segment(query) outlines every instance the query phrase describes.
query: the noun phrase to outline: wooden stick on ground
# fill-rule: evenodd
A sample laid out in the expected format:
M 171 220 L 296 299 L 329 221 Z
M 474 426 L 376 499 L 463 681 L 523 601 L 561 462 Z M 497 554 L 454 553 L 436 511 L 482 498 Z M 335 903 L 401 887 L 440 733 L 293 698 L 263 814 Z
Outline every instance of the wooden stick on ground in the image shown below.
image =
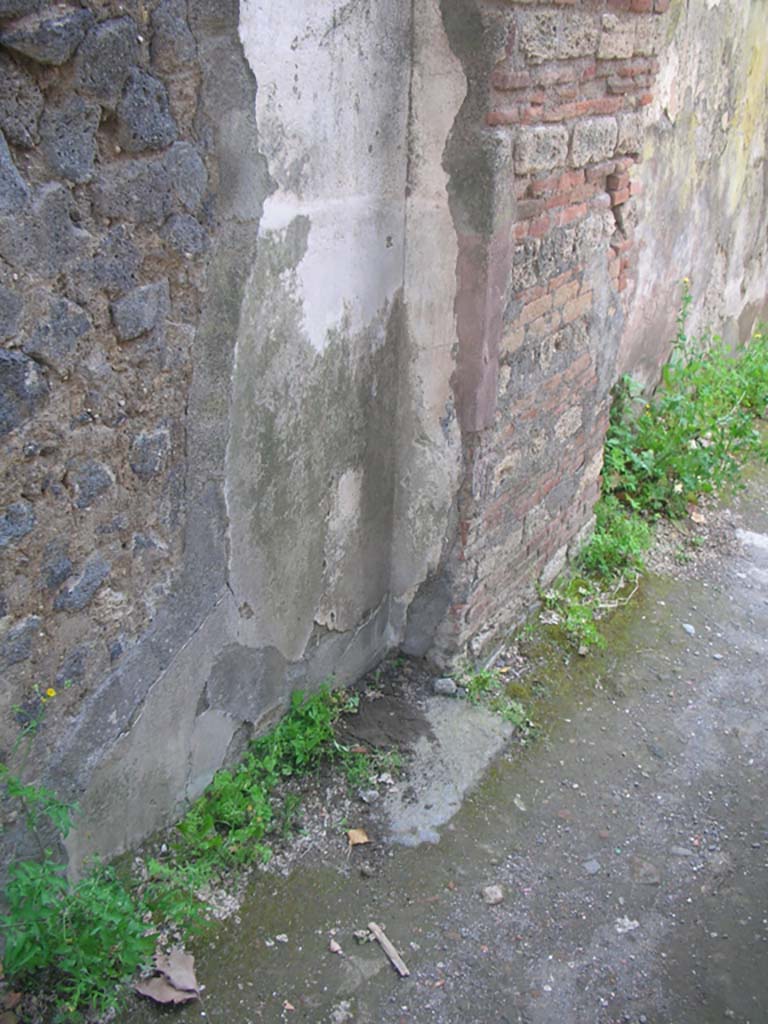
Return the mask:
M 401 977 L 408 977 L 410 973 L 406 965 L 395 947 L 387 937 L 381 928 L 374 922 L 369 922 L 368 927 L 395 968 Z

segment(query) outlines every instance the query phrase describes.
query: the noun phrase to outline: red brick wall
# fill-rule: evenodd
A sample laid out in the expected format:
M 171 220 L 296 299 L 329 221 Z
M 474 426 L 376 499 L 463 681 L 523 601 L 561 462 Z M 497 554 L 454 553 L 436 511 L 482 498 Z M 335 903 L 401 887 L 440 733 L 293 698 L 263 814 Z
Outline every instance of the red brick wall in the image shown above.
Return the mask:
M 487 340 L 483 347 L 499 360 L 495 412 L 478 426 L 465 422 L 466 480 L 458 503 L 461 526 L 449 569 L 455 601 L 438 638 L 438 650 L 449 651 L 512 622 L 528 604 L 537 581 L 548 583 L 564 564 L 570 545 L 589 521 L 598 493 L 602 450 L 623 316 L 632 293 L 637 188 L 631 171 L 641 157 L 645 108 L 651 101 L 669 0 L 507 0 L 503 13 L 506 42 L 501 59 L 487 72 L 485 130 L 507 135 L 513 172 L 507 186 L 515 197 L 503 315 L 496 356 Z M 486 4 L 490 17 L 498 17 L 498 4 Z

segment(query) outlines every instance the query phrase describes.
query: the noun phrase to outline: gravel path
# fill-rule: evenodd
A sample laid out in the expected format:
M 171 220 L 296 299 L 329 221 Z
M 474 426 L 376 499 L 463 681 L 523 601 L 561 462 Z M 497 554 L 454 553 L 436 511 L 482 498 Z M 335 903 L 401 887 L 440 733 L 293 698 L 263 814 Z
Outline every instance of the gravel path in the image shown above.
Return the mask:
M 762 1024 L 768 1016 L 768 472 L 754 474 L 748 489 L 717 522 L 718 535 L 695 565 L 646 579 L 634 601 L 613 615 L 605 651 L 560 668 L 543 738 L 522 751 L 514 745 L 498 756 L 450 822 L 439 827 L 439 842 L 407 848 L 385 839 L 397 826 L 374 808 L 359 808 L 365 817 L 336 824 L 369 827 L 377 848 L 356 847 L 346 855 L 339 839 L 333 864 L 300 862 L 287 878 L 260 874 L 238 914 L 197 950 L 204 1001 L 175 1013 L 174 1020 L 251 1024 L 276 1021 L 444 1024 L 709 1024 L 725 1020 Z M 410 968 L 410 978 L 399 978 L 376 943 L 358 943 L 352 934 L 372 920 L 383 926 Z M 444 745 L 433 763 L 418 761 L 425 787 L 432 772 L 446 772 Z M 157 1011 L 137 1004 L 123 1019 L 134 1023 L 158 1020 Z M 472 730 L 463 732 L 461 756 L 466 761 Z M 329 951 L 331 937 L 344 954 Z M 418 793 L 420 778 L 408 780 Z

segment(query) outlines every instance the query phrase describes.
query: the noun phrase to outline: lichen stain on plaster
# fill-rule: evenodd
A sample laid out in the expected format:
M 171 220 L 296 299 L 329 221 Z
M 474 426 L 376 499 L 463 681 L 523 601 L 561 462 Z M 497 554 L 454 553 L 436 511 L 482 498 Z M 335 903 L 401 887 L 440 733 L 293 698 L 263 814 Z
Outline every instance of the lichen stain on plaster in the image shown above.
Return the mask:
M 728 142 L 723 158 L 723 166 L 728 167 L 728 182 L 727 201 L 729 213 L 734 214 L 739 206 L 750 175 L 754 173 L 755 165 L 766 157 L 766 138 L 763 126 L 768 78 L 768 36 L 766 36 L 765 11 L 758 17 L 753 9 L 747 37 L 751 42 L 747 73 L 741 81 L 742 88 L 736 101 L 728 130 Z

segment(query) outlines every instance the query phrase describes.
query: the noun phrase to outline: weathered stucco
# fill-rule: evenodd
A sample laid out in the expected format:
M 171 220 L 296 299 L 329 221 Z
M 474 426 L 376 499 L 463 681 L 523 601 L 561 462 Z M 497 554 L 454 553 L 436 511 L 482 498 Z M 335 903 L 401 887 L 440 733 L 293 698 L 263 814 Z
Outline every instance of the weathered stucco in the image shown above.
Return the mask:
M 170 820 L 249 739 L 278 716 L 293 689 L 352 680 L 396 646 L 442 665 L 487 643 L 528 608 L 537 584 L 554 577 L 590 526 L 612 384 L 623 369 L 654 381 L 673 333 L 680 277 L 693 279 L 695 325 L 720 324 L 731 341 L 747 337 L 768 296 L 766 137 L 768 62 L 764 0 L 577 0 L 568 4 L 541 0 L 317 0 L 308 11 L 263 0 L 157 0 L 64 5 L 61 35 L 42 43 L 35 29 L 38 4 L 15 0 L 0 13 L 0 415 L 4 473 L 0 486 L 0 660 L 0 745 L 8 751 L 21 719 L 39 708 L 33 686 L 59 687 L 35 746 L 35 773 L 81 801 L 82 816 L 67 845 L 74 869 L 90 853 L 115 854 Z
M 681 277 L 689 277 L 694 300 L 690 329 L 693 334 L 715 328 L 731 343 L 746 341 L 759 317 L 766 315 L 766 262 L 768 258 L 768 137 L 765 124 L 768 105 L 768 37 L 765 4 L 723 0 L 715 4 L 675 4 L 671 9 L 653 104 L 648 109 L 643 161 L 636 173 L 644 188 L 636 210 L 638 247 L 637 285 L 623 338 L 621 365 L 648 382 L 656 379 L 660 355 L 674 335 L 674 315 L 679 302 Z

